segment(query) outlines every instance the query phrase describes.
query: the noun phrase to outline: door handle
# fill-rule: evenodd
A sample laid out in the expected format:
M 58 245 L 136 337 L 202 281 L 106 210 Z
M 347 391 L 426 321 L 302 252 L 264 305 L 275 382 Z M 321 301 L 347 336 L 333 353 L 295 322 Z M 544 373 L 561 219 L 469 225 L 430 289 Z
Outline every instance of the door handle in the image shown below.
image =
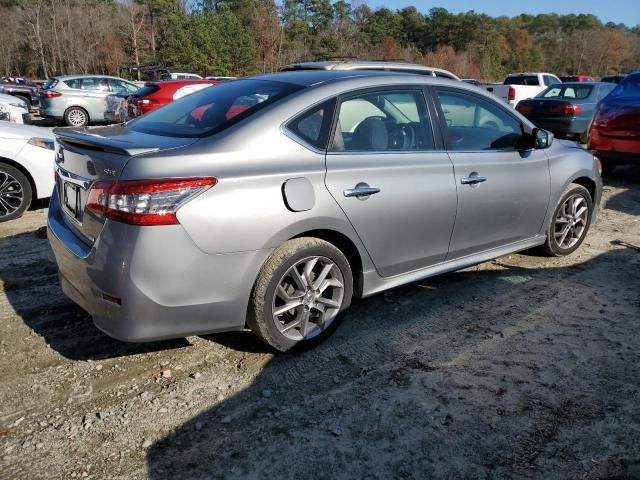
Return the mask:
M 474 185 L 487 181 L 487 177 L 480 176 L 476 175 L 470 175 L 472 176 L 462 178 L 461 180 L 461 184 L 465 184 Z
M 346 197 L 367 197 L 373 194 L 379 193 L 381 189 L 374 187 L 360 187 L 356 186 L 355 188 L 351 189 L 345 189 L 342 194 Z

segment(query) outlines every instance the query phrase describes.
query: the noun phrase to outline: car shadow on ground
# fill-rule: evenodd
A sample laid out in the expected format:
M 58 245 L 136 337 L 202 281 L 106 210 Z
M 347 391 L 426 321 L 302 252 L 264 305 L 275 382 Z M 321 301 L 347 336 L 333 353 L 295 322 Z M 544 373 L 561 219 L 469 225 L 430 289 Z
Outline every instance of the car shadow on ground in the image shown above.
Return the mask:
M 637 443 L 640 385 L 640 337 L 637 333 L 640 256 L 636 250 L 619 246 L 591 260 L 566 267 L 554 260 L 519 258 L 520 267 L 511 266 L 505 257 L 491 270 L 479 268 L 445 275 L 355 302 L 335 335 L 309 352 L 277 355 L 248 387 L 183 424 L 153 444 L 147 453 L 147 474 L 151 479 L 260 478 L 512 478 L 517 477 L 556 478 L 630 478 L 640 465 Z
M 640 215 L 640 192 L 634 185 L 640 184 L 640 165 L 624 165 L 616 168 L 614 172 L 604 178 L 603 181 L 605 187 L 610 186 L 627 189 L 608 199 L 606 205 L 602 205 L 603 208 L 610 209 L 637 216 Z
M 111 338 L 104 334 L 94 326 L 90 316 L 66 297 L 59 286 L 57 275 L 57 267 L 51 259 L 44 227 L 30 232 L 0 238 L 0 264 L 4 265 L 0 272 L 0 287 L 4 292 L 12 308 L 28 327 L 41 337 L 46 344 L 66 358 L 73 360 L 96 360 L 189 346 L 189 342 L 185 339 L 140 344 L 124 343 Z

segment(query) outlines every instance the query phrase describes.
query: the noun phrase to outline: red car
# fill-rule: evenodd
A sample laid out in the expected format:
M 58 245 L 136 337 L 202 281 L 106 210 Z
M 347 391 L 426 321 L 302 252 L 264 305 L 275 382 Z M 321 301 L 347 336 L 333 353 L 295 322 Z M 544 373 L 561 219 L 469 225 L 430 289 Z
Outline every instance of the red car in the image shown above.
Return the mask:
M 177 99 L 201 89 L 221 83 L 220 81 L 210 80 L 169 80 L 165 81 L 148 82 L 136 93 L 128 98 L 128 113 L 131 118 L 139 116 L 169 103 Z
M 592 76 L 586 75 L 569 75 L 565 76 L 561 76 L 559 77 L 562 81 L 563 83 L 572 82 L 593 82 L 594 80 Z
M 596 154 L 601 161 L 604 172 L 610 172 L 618 164 L 640 162 L 640 71 L 629 75 L 606 97 L 599 103 L 589 132 L 588 149 Z

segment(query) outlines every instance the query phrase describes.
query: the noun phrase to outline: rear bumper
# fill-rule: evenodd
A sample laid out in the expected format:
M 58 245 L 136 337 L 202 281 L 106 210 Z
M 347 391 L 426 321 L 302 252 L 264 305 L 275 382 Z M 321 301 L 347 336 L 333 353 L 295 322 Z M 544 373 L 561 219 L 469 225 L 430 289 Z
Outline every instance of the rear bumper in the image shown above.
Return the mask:
M 110 336 L 125 341 L 147 341 L 223 331 L 243 329 L 251 290 L 259 270 L 272 250 L 264 250 L 215 255 L 208 254 L 198 249 L 181 226 L 137 227 L 107 220 L 99 237 L 93 246 L 87 246 L 67 227 L 55 191 L 50 204 L 48 223 L 48 237 L 59 271 L 60 282 L 65 293 L 92 316 L 96 326 Z
M 586 119 L 572 118 L 544 118 L 529 118 L 536 126 L 552 132 L 557 136 L 570 135 L 581 135 L 586 131 L 590 120 Z
M 613 160 L 620 163 L 633 163 L 640 162 L 640 137 L 612 137 L 603 135 L 594 127 L 590 133 L 589 150 L 595 151 L 597 156 L 602 159 Z
M 64 113 L 64 106 L 58 107 L 49 103 L 45 106 L 40 109 L 40 116 L 57 119 L 63 119 Z

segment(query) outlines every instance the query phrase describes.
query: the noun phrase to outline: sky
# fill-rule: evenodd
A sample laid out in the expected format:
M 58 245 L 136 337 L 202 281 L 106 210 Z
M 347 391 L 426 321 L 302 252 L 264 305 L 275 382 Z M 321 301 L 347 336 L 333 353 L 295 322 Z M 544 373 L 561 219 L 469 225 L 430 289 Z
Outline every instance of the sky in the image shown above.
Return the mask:
M 540 13 L 577 14 L 582 13 L 593 14 L 600 18 L 603 23 L 611 21 L 618 23 L 623 23 L 630 27 L 640 25 L 640 0 L 583 0 L 579 1 L 561 0 L 482 0 L 478 1 L 462 0 L 443 0 L 439 1 L 421 0 L 368 0 L 368 4 L 373 8 L 386 7 L 393 10 L 410 6 L 414 6 L 423 13 L 434 7 L 443 7 L 454 13 L 464 12 L 471 10 L 493 16 L 505 15 L 510 16 L 516 16 L 522 13 L 536 14 Z

